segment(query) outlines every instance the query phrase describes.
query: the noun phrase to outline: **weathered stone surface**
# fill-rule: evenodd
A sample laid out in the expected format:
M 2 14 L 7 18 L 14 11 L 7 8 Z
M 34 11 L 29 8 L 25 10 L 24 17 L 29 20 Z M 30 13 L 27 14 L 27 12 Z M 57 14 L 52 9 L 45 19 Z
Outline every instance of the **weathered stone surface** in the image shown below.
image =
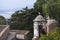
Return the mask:
M 40 38 L 36 37 L 38 38 L 32 38 L 32 40 L 38 40 Z
M 41 36 L 38 34 L 42 33 L 46 33 L 53 32 L 55 28 L 55 26 L 56 28 L 58 23 L 57 20 L 53 19 L 50 19 L 48 15 L 47 19 L 46 21 L 42 15 L 38 15 L 33 21 L 34 23 L 34 27 L 33 25 L 34 29 L 34 33 L 33 38 L 32 40 L 36 40 Z
M 5 27 L 0 33 L 0 40 L 6 40 L 7 36 L 9 32 L 9 25 L 5 25 Z M 2 24 L 2 26 L 3 26 L 3 25 Z
M 55 19 L 49 19 L 51 20 L 47 20 L 47 25 L 46 23 L 47 29 L 47 33 L 52 32 L 53 32 L 56 27 L 57 27 L 58 23 Z
M 7 36 L 6 40 L 16 40 L 16 33 L 14 32 L 9 32 L 8 36 Z
M 45 28 L 46 23 L 44 17 L 42 15 L 38 15 L 33 21 L 34 23 L 34 27 L 33 25 L 34 29 L 34 35 L 32 40 L 38 40 L 39 36 L 40 38 L 40 33 L 44 30 L 42 29 L 46 29 Z
M 27 40 L 28 39 L 28 35 L 30 31 L 26 30 L 12 30 L 9 32 L 15 32 L 16 34 L 16 39 L 23 40 Z

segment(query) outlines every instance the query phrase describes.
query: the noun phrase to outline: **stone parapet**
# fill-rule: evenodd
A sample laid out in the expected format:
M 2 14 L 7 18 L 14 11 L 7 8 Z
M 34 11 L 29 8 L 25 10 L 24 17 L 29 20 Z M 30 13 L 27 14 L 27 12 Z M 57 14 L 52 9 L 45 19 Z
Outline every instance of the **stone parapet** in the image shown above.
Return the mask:
M 7 36 L 9 32 L 9 25 L 1 25 L 0 26 L 4 27 L 2 26 L 6 26 L 5 27 L 0 33 L 0 40 L 6 40 Z
M 38 40 L 40 38 L 36 37 L 38 38 L 32 38 L 32 40 Z

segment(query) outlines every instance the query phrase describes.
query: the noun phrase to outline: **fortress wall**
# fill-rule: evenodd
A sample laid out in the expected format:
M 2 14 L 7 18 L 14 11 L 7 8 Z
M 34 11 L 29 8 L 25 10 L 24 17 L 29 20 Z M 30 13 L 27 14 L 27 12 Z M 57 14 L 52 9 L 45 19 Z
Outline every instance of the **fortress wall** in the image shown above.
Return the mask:
M 0 36 L 0 40 L 6 40 L 7 37 L 9 32 L 9 25 L 3 25 L 6 27 L 1 31 Z

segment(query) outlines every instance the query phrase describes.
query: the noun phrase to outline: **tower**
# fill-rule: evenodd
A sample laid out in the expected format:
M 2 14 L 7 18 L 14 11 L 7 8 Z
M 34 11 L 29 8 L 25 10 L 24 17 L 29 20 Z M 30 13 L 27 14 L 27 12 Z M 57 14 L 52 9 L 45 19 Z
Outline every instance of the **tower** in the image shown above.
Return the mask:
M 34 28 L 34 35 L 32 40 L 38 40 L 39 36 L 40 38 L 40 34 L 45 28 L 45 26 L 46 22 L 42 15 L 39 13 L 39 15 L 33 20 L 34 24 L 33 26 Z

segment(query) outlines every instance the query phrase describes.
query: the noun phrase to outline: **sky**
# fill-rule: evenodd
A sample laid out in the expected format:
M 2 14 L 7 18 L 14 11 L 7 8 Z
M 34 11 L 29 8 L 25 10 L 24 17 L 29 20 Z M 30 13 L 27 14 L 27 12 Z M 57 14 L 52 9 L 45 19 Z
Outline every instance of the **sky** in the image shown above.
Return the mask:
M 10 18 L 11 16 L 15 11 L 16 10 L 21 10 L 21 9 L 26 7 L 27 5 L 29 9 L 30 8 L 33 8 L 34 4 L 36 1 L 37 0 L 0 0 L 0 15 L 4 16 L 6 18 Z

